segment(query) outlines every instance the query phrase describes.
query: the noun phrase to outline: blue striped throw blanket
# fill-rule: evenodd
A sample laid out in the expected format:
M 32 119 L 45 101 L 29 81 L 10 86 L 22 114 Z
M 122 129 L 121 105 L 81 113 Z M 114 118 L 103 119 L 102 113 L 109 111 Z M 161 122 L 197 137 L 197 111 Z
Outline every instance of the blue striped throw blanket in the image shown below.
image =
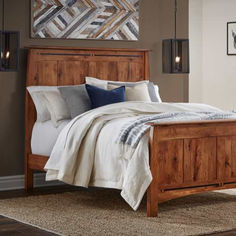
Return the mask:
M 154 114 L 150 115 L 144 115 L 138 116 L 133 119 L 132 119 L 123 126 L 119 135 L 117 142 L 120 143 L 131 146 L 133 148 L 135 148 L 144 134 L 149 131 L 151 125 L 146 124 L 149 123 L 164 123 L 176 121 L 186 121 L 209 120 L 232 119 L 236 119 L 236 110 L 235 110 L 231 112 L 174 112 L 170 113 L 170 112 Z

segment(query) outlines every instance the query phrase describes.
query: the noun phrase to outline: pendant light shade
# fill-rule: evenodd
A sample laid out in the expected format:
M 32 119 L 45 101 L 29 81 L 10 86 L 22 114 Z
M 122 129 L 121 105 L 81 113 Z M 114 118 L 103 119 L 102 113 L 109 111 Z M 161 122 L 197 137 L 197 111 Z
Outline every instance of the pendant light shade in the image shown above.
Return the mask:
M 19 41 L 20 35 L 18 31 L 5 31 L 4 28 L 4 0 L 2 0 L 2 8 L 1 6 L 2 12 L 2 29 L 0 32 L 0 53 L 1 51 L 0 58 L 0 71 L 17 71 L 19 66 Z
M 163 73 L 189 73 L 189 40 L 187 39 L 168 39 L 162 41 L 162 53 L 163 69 Z
M 14 71 L 18 70 L 19 58 L 19 32 L 11 31 L 0 31 L 0 42 L 1 40 L 0 47 L 1 52 L 0 65 L 0 71 Z
M 162 63 L 163 73 L 189 73 L 189 40 L 187 39 L 177 39 L 176 36 L 176 22 L 177 4 L 177 0 L 175 0 L 175 32 L 174 39 L 166 39 L 162 41 Z

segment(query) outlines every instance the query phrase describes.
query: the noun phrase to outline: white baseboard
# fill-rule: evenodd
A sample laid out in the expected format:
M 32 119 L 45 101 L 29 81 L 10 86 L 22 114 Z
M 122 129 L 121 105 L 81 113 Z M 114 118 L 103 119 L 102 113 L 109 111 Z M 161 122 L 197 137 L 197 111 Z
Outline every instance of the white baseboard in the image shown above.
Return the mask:
M 24 189 L 24 175 L 18 175 L 14 176 L 10 176 L 0 177 L 0 191 L 23 189 Z M 64 183 L 57 181 L 45 181 L 45 173 L 35 173 L 34 176 L 34 187 L 51 186 L 61 185 Z

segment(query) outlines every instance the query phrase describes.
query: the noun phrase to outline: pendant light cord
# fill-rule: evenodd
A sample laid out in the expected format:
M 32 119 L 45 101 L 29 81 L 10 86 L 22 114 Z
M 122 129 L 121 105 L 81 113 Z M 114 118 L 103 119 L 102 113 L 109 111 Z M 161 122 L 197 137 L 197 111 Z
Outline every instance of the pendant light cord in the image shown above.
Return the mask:
M 4 12 L 5 8 L 4 10 L 5 5 L 4 7 L 5 3 L 4 5 L 4 0 L 2 0 L 2 29 L 0 30 L 4 31 Z
M 177 25 L 177 0 L 175 0 L 175 39 L 176 39 Z

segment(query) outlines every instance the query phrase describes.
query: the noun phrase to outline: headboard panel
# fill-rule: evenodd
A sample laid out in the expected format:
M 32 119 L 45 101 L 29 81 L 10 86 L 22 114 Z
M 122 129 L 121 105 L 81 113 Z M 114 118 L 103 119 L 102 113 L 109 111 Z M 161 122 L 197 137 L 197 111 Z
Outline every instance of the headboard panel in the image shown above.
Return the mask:
M 95 77 L 106 80 L 123 81 L 137 81 L 147 79 L 149 78 L 147 55 L 147 50 L 114 49 L 107 50 L 107 49 L 75 49 L 57 48 L 29 48 L 28 65 L 28 69 L 27 86 L 34 85 L 51 85 L 80 84 L 84 83 L 85 76 Z
M 104 80 L 123 81 L 137 81 L 149 79 L 149 71 L 148 50 L 142 49 L 109 49 L 87 48 L 71 48 L 49 47 L 45 48 L 37 47 L 29 47 L 28 62 L 26 86 L 40 85 L 43 86 L 47 85 L 51 86 L 62 85 L 67 85 L 84 84 L 86 76 L 96 77 Z M 26 144 L 26 155 L 31 153 L 30 143 L 32 129 L 36 118 L 36 112 L 32 101 L 27 91 L 26 92 L 26 128 L 25 132 Z

